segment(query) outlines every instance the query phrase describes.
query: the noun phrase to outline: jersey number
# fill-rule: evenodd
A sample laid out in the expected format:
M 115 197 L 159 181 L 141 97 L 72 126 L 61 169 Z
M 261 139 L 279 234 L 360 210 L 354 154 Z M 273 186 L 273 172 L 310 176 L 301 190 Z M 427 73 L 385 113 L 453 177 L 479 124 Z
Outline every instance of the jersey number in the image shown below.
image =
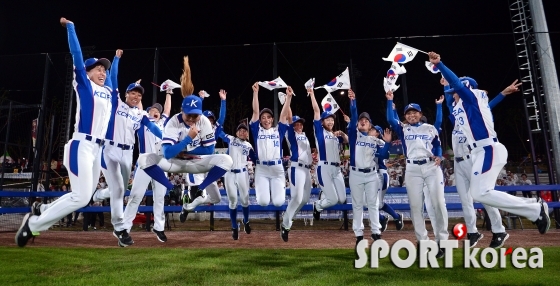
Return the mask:
M 274 143 L 274 147 L 279 147 L 280 146 L 279 141 L 275 140 Z
M 459 143 L 466 143 L 467 139 L 466 137 L 459 137 Z
M 461 117 L 456 118 L 458 119 L 460 125 L 464 125 L 464 119 Z

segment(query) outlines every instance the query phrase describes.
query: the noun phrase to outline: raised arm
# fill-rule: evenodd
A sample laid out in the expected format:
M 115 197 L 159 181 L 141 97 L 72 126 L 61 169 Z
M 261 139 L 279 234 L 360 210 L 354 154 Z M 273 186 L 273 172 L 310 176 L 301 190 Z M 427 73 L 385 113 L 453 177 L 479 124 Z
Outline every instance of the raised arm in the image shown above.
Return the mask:
M 166 89 L 166 97 L 164 105 L 163 114 L 168 117 L 170 116 L 172 102 L 171 99 L 172 89 L 168 89 L 167 91 Z
M 523 83 L 517 83 L 517 78 L 512 84 L 507 87 L 493 99 L 489 102 L 489 106 L 491 109 L 493 108 L 499 103 L 508 95 L 519 91 L 519 86 Z
M 258 98 L 259 86 L 257 82 L 253 84 L 252 88 L 253 92 L 253 96 L 252 105 L 253 111 L 252 115 L 251 122 L 257 122 L 259 119 L 259 100 Z
M 392 91 L 390 90 L 386 92 L 387 104 L 387 111 L 386 109 L 387 115 L 386 113 L 387 120 L 391 127 L 396 130 L 400 127 L 398 119 L 394 119 L 394 114 L 392 106 L 393 106 L 393 100 L 394 96 Z
M 311 101 L 314 113 L 314 120 L 320 120 L 321 118 L 321 114 L 319 106 L 317 102 L 314 94 L 314 90 L 312 88 L 308 88 L 307 91 L 311 99 Z
M 442 104 L 444 100 L 444 96 L 442 94 L 438 100 L 436 100 L 436 119 L 434 125 L 434 126 L 438 132 L 439 132 L 442 122 L 442 112 L 443 114 L 442 108 Z
M 286 100 L 281 111 L 279 119 L 279 122 L 286 124 L 288 124 L 288 121 L 287 116 L 289 112 L 291 101 L 293 95 L 293 91 L 290 85 L 287 87 L 286 96 Z
M 123 51 L 124 50 L 118 49 L 117 48 L 115 56 L 112 63 L 110 71 L 107 71 L 110 73 L 109 77 L 111 82 L 109 86 L 110 86 L 112 90 L 118 91 L 118 69 L 120 58 L 122 57 Z
M 85 70 L 84 62 L 80 45 L 76 34 L 75 29 L 74 23 L 70 21 L 65 18 L 61 18 L 60 21 L 61 25 L 67 29 L 68 41 L 71 54 L 73 58 L 73 62 L 76 70 Z
M 218 125 L 221 126 L 223 125 L 225 120 L 226 114 L 226 97 L 227 93 L 225 90 L 221 89 L 219 93 L 219 94 L 221 101 L 220 106 L 219 117 L 217 121 Z
M 440 55 L 434 52 L 430 52 L 429 55 L 430 62 L 436 66 L 440 71 L 443 76 L 449 83 L 449 84 L 460 97 L 463 101 L 472 104 L 476 100 L 474 95 L 471 90 L 467 88 L 453 72 L 442 63 Z
M 286 120 L 288 121 L 288 124 L 292 124 L 293 122 L 293 115 L 291 107 L 289 107 L 288 110 L 288 112 L 286 116 Z
M 350 89 L 348 92 L 348 96 L 350 100 L 350 111 L 351 115 L 349 125 L 349 129 L 351 128 L 355 128 L 357 124 L 358 118 L 357 106 L 356 105 L 355 93 Z

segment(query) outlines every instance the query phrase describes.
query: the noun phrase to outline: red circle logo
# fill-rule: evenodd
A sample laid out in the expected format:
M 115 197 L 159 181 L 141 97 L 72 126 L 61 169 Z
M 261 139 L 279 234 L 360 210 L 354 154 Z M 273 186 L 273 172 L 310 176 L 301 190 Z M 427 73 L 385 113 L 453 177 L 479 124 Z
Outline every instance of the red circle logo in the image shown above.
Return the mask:
M 460 240 L 464 238 L 466 235 L 467 234 L 466 227 L 463 223 L 457 223 L 453 228 L 453 235 L 454 235 L 456 239 Z

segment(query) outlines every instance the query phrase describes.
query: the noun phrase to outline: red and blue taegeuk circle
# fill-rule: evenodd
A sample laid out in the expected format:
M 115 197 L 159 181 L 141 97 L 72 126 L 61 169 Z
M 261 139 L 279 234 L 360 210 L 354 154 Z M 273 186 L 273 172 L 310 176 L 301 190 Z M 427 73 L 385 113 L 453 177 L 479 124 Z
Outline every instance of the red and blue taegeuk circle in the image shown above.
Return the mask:
M 337 80 L 338 79 L 334 78 L 328 83 L 327 82 L 327 86 L 332 86 L 336 84 Z
M 267 83 L 271 86 L 276 86 L 277 84 L 278 83 L 272 81 Z
M 387 73 L 387 77 L 395 76 L 396 74 L 394 70 L 393 69 L 389 69 Z
M 407 58 L 404 54 L 403 54 L 396 54 L 394 58 L 394 62 L 400 62 L 398 63 L 405 62 Z
M 329 113 L 332 109 L 332 108 L 331 104 L 327 103 L 323 106 L 325 111 L 329 111 Z

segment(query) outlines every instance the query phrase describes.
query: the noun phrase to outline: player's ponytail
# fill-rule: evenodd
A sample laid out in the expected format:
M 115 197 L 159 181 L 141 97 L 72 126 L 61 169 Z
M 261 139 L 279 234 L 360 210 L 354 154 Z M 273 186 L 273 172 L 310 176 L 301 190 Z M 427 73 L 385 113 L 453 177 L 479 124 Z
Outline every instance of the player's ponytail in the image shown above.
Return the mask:
M 191 79 L 191 72 L 188 59 L 188 55 L 184 57 L 184 62 L 183 73 L 180 78 L 181 82 L 181 89 L 182 95 L 185 99 L 185 97 L 193 94 L 194 92 L 194 86 Z

